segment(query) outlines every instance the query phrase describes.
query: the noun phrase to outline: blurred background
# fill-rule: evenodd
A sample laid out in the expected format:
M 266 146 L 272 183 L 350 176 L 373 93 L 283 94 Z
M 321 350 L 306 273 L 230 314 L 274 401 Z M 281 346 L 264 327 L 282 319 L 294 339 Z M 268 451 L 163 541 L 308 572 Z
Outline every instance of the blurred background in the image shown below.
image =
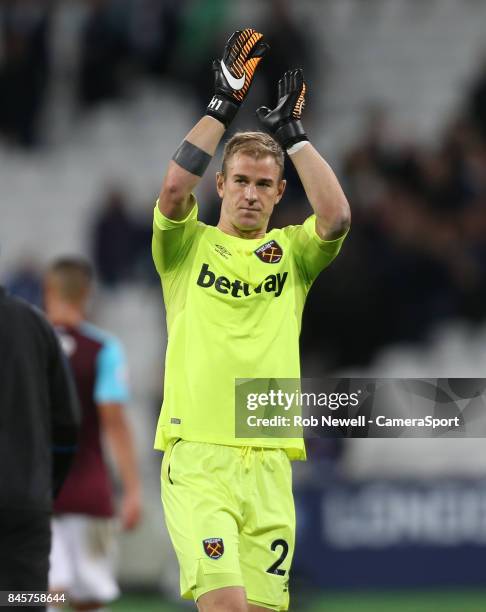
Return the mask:
M 0 10 L 0 281 L 13 293 L 41 306 L 41 280 L 44 268 L 56 255 L 79 254 L 89 257 L 96 267 L 98 287 L 91 320 L 120 336 L 128 351 L 133 399 L 129 408 L 144 479 L 145 518 L 141 528 L 121 540 L 120 576 L 125 593 L 113 610 L 177 610 L 178 570 L 163 523 L 159 497 L 160 455 L 151 449 L 161 400 L 166 333 L 162 297 L 150 254 L 152 210 L 168 160 L 194 122 L 201 116 L 212 94 L 211 59 L 218 57 L 230 32 L 250 25 L 262 31 L 273 49 L 264 61 L 248 100 L 231 129 L 259 129 L 253 111 L 260 103 L 274 104 L 276 82 L 287 68 L 303 66 L 309 93 L 303 120 L 311 140 L 336 170 L 353 209 L 353 227 L 340 256 L 313 286 L 304 316 L 302 339 L 304 376 L 335 374 L 386 377 L 483 377 L 486 370 L 486 47 L 484 40 L 486 1 L 474 0 L 198 0 L 2 0 Z M 311 440 L 309 463 L 294 466 L 299 538 L 294 565 L 292 610 L 486 611 L 486 456 L 484 440 Z M 311 212 L 294 171 L 288 165 L 288 192 L 274 214 L 275 226 L 302 222 Z M 216 155 L 198 191 L 203 221 L 217 223 L 220 208 L 213 180 L 221 158 Z

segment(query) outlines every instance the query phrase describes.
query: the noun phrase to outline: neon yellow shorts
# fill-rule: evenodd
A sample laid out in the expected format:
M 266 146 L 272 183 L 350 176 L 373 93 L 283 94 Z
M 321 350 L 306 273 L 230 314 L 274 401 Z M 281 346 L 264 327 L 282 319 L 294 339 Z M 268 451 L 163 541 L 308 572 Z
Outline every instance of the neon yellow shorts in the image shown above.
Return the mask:
M 205 593 L 219 588 L 243 585 L 249 602 L 274 610 L 287 610 L 289 602 L 288 583 L 295 538 L 295 515 L 291 484 L 291 468 L 289 460 L 284 450 L 226 446 L 178 440 L 169 443 L 162 462 L 162 500 L 168 529 L 179 561 L 182 598 L 196 600 Z

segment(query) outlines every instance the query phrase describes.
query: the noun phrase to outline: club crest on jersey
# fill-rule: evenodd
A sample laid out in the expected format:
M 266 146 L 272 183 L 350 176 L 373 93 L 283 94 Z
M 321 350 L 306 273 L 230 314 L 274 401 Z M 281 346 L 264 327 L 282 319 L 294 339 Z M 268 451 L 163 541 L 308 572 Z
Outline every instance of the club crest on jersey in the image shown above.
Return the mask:
M 212 559 L 215 560 L 219 559 L 224 553 L 224 544 L 222 538 L 209 538 L 204 540 L 203 539 L 203 544 L 204 550 L 207 556 Z
M 266 263 L 278 263 L 281 259 L 283 255 L 283 251 L 279 244 L 275 240 L 271 240 L 258 248 L 254 252 L 258 258 L 262 261 Z

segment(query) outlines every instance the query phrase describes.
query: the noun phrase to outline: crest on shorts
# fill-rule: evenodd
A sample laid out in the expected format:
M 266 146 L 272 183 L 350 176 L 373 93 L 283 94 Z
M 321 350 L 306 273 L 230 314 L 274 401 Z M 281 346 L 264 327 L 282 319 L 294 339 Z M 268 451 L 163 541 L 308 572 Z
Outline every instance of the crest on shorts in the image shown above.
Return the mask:
M 220 558 L 224 552 L 224 544 L 222 538 L 210 538 L 203 540 L 203 545 L 206 555 L 210 558 L 215 560 Z
M 283 255 L 283 251 L 279 244 L 275 240 L 271 240 L 258 248 L 254 252 L 260 260 L 266 263 L 278 263 L 281 259 Z

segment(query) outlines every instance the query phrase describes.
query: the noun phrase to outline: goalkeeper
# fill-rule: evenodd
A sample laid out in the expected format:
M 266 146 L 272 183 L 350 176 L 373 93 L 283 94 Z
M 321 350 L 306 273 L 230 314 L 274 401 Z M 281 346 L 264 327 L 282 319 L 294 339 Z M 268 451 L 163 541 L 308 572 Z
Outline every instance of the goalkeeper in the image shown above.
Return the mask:
M 198 205 L 193 193 L 227 129 L 245 99 L 258 65 L 267 49 L 260 33 L 248 29 L 235 32 L 227 42 L 222 59 L 213 63 L 215 91 L 204 116 L 187 135 L 169 164 L 154 214 L 152 253 L 161 280 L 167 314 L 168 340 L 165 370 L 164 401 L 156 432 L 155 448 L 165 451 L 162 466 L 162 499 L 168 528 L 180 565 L 181 594 L 185 598 L 194 598 L 201 612 L 230 612 L 289 609 L 288 580 L 295 539 L 295 517 L 292 493 L 290 459 L 306 459 L 303 439 L 244 439 L 235 437 L 235 378 L 300 378 L 299 335 L 304 302 L 315 277 L 337 256 L 350 224 L 349 205 L 332 170 L 309 141 L 301 122 L 306 90 L 301 69 L 287 72 L 278 83 L 278 103 L 273 110 L 263 107 L 256 112 L 266 132 L 239 132 L 226 143 L 221 170 L 216 176 L 217 191 L 222 201 L 218 226 L 208 226 L 198 221 Z M 291 156 L 314 213 L 302 224 L 266 232 L 272 211 L 284 194 L 284 150 Z

